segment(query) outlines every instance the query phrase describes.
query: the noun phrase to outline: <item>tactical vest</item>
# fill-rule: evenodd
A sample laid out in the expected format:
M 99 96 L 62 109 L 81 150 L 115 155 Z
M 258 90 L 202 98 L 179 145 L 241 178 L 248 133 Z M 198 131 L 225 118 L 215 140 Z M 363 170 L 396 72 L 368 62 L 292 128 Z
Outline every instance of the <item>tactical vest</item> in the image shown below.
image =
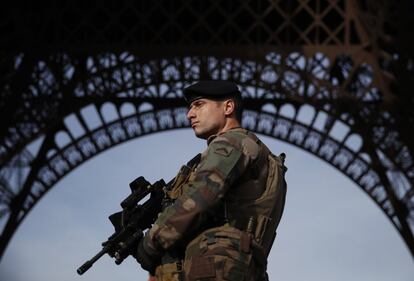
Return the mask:
M 267 271 L 267 259 L 276 235 L 276 230 L 283 212 L 287 187 L 284 176 L 287 169 L 284 165 L 285 155 L 275 156 L 269 150 L 255 135 L 246 130 L 240 130 L 232 134 L 240 134 L 243 152 L 246 156 L 250 153 L 255 156 L 253 161 L 236 181 L 230 186 L 222 200 L 223 207 L 222 211 L 224 219 L 220 225 L 208 229 L 202 232 L 187 245 L 184 264 L 185 280 L 200 280 L 215 276 L 216 280 L 258 280 L 263 281 L 268 280 Z M 244 139 L 248 138 L 256 143 L 259 147 L 257 156 L 254 151 L 258 151 L 249 146 L 250 141 Z M 218 217 L 221 210 L 216 210 Z
M 261 148 L 258 156 L 251 168 L 244 173 L 242 177 L 237 180 L 230 189 L 224 201 L 226 219 L 230 225 L 238 229 L 252 234 L 256 243 L 262 246 L 266 258 L 269 253 L 276 235 L 276 229 L 281 219 L 284 207 L 287 188 L 285 178 L 285 173 L 287 169 L 284 165 L 284 161 L 285 155 L 276 156 L 270 152 L 268 148 L 253 134 L 246 131 L 249 137 L 253 139 Z
M 279 223 L 283 213 L 287 188 L 285 177 L 287 169 L 284 164 L 285 154 L 283 153 L 279 156 L 275 156 L 256 136 L 247 130 L 243 130 L 245 137 L 250 138 L 260 146 L 259 155 L 249 169 L 230 187 L 228 192 L 224 198 L 223 203 L 209 219 L 215 219 L 215 223 L 209 223 L 212 228 L 226 223 L 242 231 L 250 232 L 253 236 L 255 241 L 263 247 L 266 258 L 269 253 L 276 235 L 276 229 Z M 190 180 L 199 162 L 199 157 L 196 161 L 191 161 L 186 165 L 182 166 L 179 172 L 166 192 L 167 196 L 171 203 L 183 193 L 183 186 Z
M 201 154 L 197 154 L 194 158 L 190 160 L 187 164 L 182 166 L 176 176 L 171 183 L 169 183 L 165 191 L 165 204 L 163 207 L 163 209 L 174 203 L 177 198 L 182 195 L 183 191 L 183 187 L 189 180 L 189 179 L 195 170 L 201 159 Z
M 247 237 L 251 237 L 248 246 L 252 241 L 253 247 L 260 248 L 259 254 L 255 257 L 258 263 L 266 267 L 266 260 L 276 236 L 276 229 L 280 221 L 283 212 L 287 187 L 284 176 L 287 169 L 284 165 L 284 154 L 278 157 L 272 154 L 266 146 L 253 134 L 244 129 L 241 137 L 247 137 L 251 139 L 260 147 L 258 156 L 251 165 L 244 173 L 229 189 L 227 193 L 224 197 L 220 208 L 215 209 L 215 213 L 208 218 L 209 226 L 205 233 L 215 231 L 220 235 L 227 233 L 229 238 L 242 240 Z M 184 186 L 191 178 L 195 171 L 198 163 L 193 163 L 193 165 L 186 165 L 182 167 L 173 181 L 167 188 L 166 193 L 165 207 L 173 203 L 175 199 L 182 195 Z M 188 244 L 188 248 L 193 244 L 199 244 L 202 238 L 204 229 L 200 229 L 200 235 Z M 245 241 L 240 241 L 241 248 L 245 246 Z M 234 234 L 229 232 L 232 226 L 234 230 Z M 167 266 L 176 265 L 171 261 Z M 164 269 L 159 268 L 160 275 Z M 216 218 L 213 223 L 211 218 Z M 247 232 L 249 235 L 242 235 Z

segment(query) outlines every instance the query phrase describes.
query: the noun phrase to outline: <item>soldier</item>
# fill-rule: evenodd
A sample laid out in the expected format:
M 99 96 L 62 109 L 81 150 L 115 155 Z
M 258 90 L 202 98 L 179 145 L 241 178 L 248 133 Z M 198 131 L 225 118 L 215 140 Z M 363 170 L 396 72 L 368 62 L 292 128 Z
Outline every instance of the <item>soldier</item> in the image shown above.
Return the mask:
M 183 167 L 166 193 L 171 204 L 162 211 L 152 228 L 148 231 L 140 243 L 135 257 L 142 267 L 156 277 L 156 281 L 174 280 L 267 280 L 266 268 L 268 255 L 276 235 L 276 230 L 283 212 L 286 190 L 284 158 L 275 156 L 253 133 L 241 128 L 242 98 L 236 84 L 226 81 L 201 81 L 184 89 L 184 95 L 190 107 L 187 116 L 197 137 L 207 140 L 208 147 L 201 155 L 199 163 L 189 167 Z

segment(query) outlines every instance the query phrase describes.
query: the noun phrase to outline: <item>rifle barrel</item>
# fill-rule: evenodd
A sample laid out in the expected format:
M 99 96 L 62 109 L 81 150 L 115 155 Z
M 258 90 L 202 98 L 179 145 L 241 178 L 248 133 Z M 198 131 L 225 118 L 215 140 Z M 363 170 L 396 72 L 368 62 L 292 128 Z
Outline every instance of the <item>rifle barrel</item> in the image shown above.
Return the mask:
M 89 260 L 82 265 L 82 266 L 77 269 L 77 273 L 80 275 L 81 275 L 91 268 L 94 263 L 99 259 L 106 253 L 107 253 L 108 249 L 107 247 L 104 247 L 101 251 L 96 254 L 91 260 Z

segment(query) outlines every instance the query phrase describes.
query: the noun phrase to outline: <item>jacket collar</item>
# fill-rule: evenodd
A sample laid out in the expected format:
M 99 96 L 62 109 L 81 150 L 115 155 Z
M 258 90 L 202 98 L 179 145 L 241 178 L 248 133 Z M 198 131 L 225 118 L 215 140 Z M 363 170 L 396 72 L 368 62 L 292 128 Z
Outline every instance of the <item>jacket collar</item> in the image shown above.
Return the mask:
M 211 136 L 207 138 L 207 145 L 209 145 L 216 137 L 221 135 L 227 132 L 232 131 L 238 131 L 242 130 L 242 131 L 246 130 L 241 127 L 234 127 L 232 128 L 231 128 L 223 132 L 221 132 L 217 134 L 211 135 Z

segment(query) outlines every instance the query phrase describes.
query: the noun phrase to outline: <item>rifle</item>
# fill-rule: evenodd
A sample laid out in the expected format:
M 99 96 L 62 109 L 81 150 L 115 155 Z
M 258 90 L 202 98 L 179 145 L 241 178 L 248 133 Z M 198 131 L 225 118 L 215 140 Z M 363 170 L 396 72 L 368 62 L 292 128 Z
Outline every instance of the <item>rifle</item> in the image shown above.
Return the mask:
M 115 258 L 115 263 L 119 265 L 129 256 L 136 247 L 143 236 L 143 231 L 151 226 L 154 222 L 162 208 L 162 201 L 164 197 L 164 192 L 163 188 L 167 184 L 161 179 L 152 185 L 141 176 L 129 184 L 131 190 L 131 194 L 121 202 L 122 211 L 110 215 L 109 218 L 115 229 L 115 231 L 106 241 L 102 243 L 103 248 L 93 257 L 76 270 L 80 276 L 87 271 L 91 266 L 105 254 Z M 144 198 L 150 193 L 150 197 L 146 202 L 141 205 L 137 203 Z
M 163 208 L 171 204 L 170 200 L 165 197 L 164 187 L 168 189 L 176 179 L 172 179 L 167 185 L 162 179 L 152 185 L 141 176 L 130 183 L 131 193 L 128 197 L 121 202 L 122 211 L 110 215 L 109 218 L 115 229 L 115 231 L 106 241 L 102 243 L 102 250 L 89 260 L 85 262 L 82 266 L 77 269 L 77 273 L 81 275 L 87 271 L 98 260 L 106 253 L 111 257 L 115 258 L 115 263 L 119 266 L 135 249 L 142 238 L 144 229 L 150 228 Z M 182 166 L 182 174 L 186 174 L 190 173 L 191 169 L 200 162 L 201 154 L 198 154 L 189 161 L 186 165 Z M 147 196 L 150 193 L 150 198 L 141 205 L 137 203 Z

